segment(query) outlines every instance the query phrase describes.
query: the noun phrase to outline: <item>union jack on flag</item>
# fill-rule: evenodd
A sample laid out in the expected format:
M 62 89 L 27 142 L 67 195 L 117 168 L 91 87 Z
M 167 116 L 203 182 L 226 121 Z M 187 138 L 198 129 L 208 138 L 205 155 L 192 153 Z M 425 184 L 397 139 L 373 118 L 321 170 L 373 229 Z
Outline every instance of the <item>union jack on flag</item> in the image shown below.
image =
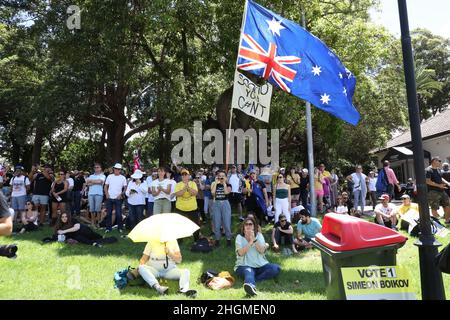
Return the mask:
M 352 98 L 355 90 L 356 80 L 354 76 L 331 50 L 319 39 L 295 23 L 276 14 L 251 0 L 247 0 L 237 64 L 238 69 L 245 70 L 263 78 L 285 91 L 310 102 L 317 107 L 354 125 L 358 123 L 360 116 L 352 102 Z

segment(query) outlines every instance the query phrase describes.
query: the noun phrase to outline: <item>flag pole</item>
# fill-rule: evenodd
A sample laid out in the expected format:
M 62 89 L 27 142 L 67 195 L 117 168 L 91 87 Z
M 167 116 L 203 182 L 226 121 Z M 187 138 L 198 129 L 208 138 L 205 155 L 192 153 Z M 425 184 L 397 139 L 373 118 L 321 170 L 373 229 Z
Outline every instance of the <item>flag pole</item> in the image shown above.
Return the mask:
M 225 171 L 228 172 L 228 166 L 230 159 L 230 151 L 231 130 L 232 122 L 233 110 L 233 106 L 231 102 L 230 107 L 230 118 L 228 130 L 227 135 L 226 156 L 225 167 Z M 248 5 L 248 0 L 246 0 L 245 3 L 242 21 L 241 24 L 240 34 L 238 48 L 238 52 L 236 60 L 236 67 L 235 71 L 236 73 L 239 57 L 239 49 L 242 41 L 242 37 L 245 27 L 245 23 Z M 234 80 L 234 74 L 233 76 L 233 82 Z
M 316 199 L 314 187 L 314 162 L 313 147 L 312 126 L 311 105 L 309 101 L 306 101 L 306 117 L 307 139 L 308 166 L 309 176 L 310 203 L 311 205 L 311 216 L 316 218 Z M 304 29 L 306 30 L 306 22 L 304 10 L 302 8 L 302 24 Z

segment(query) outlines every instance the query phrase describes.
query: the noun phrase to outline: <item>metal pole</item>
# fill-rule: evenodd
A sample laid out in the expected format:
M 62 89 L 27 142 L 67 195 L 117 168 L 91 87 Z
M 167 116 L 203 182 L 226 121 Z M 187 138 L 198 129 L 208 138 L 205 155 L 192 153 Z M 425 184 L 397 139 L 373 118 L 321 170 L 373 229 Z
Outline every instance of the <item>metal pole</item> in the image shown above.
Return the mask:
M 411 135 L 413 146 L 414 167 L 416 178 L 417 190 L 417 194 L 420 216 L 420 229 L 421 233 L 419 239 L 414 243 L 419 249 L 422 297 L 423 300 L 445 300 L 445 294 L 441 271 L 435 266 L 434 259 L 438 252 L 438 248 L 441 244 L 436 241 L 431 231 L 431 224 L 428 204 L 427 199 L 427 189 L 425 177 L 424 154 L 423 150 L 419 111 L 417 97 L 413 58 L 407 11 L 406 0 L 398 0 L 399 14 L 400 18 L 402 47 L 408 106 L 410 123 Z
M 310 102 L 306 101 L 306 118 L 307 144 L 308 160 L 309 182 L 310 197 L 311 211 L 311 216 L 316 217 L 316 199 L 314 187 L 314 167 L 313 144 L 312 129 L 311 110 L 311 106 Z M 305 14 L 302 9 L 302 24 L 304 29 L 306 30 L 306 25 Z

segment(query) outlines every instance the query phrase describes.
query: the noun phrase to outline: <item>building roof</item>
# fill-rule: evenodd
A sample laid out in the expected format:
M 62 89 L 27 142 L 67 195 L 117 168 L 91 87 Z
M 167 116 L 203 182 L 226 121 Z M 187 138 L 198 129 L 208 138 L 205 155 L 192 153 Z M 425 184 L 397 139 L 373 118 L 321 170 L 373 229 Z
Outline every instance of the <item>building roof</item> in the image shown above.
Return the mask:
M 422 139 L 424 140 L 444 135 L 447 133 L 450 133 L 450 108 L 447 109 L 433 117 L 426 120 L 421 123 L 421 127 Z M 377 150 L 373 150 L 372 152 L 378 152 L 394 147 L 405 145 L 411 142 L 411 135 L 410 128 L 404 132 L 388 141 L 385 147 Z

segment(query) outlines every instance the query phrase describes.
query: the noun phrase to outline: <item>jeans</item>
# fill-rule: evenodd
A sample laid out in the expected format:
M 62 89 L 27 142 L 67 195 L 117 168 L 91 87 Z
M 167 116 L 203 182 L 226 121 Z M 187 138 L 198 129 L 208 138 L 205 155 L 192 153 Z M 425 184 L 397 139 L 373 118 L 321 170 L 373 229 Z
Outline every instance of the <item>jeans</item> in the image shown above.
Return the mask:
M 123 229 L 122 214 L 122 200 L 120 199 L 107 199 L 106 202 L 107 211 L 106 222 L 106 229 L 110 231 L 112 230 L 112 214 L 113 206 L 115 207 L 116 221 L 119 230 Z
M 358 207 L 361 206 L 361 213 L 365 212 L 364 211 L 365 206 L 366 202 L 366 193 L 361 190 L 355 190 L 353 191 L 354 199 L 354 206 L 355 210 L 358 210 Z
M 80 214 L 81 206 L 81 202 L 82 196 L 81 191 L 74 191 L 73 198 L 73 204 L 72 211 L 72 215 L 76 214 L 78 215 Z
M 394 201 L 395 193 L 395 186 L 392 184 L 388 184 L 387 193 L 390 197 L 391 202 L 393 199 Z
M 88 195 L 89 209 L 90 212 L 100 213 L 101 211 L 102 204 L 103 200 L 103 195 Z
M 143 219 L 143 214 L 145 205 L 129 205 L 129 213 L 128 217 L 131 230 Z
M 172 212 L 172 205 L 170 200 L 166 199 L 157 199 L 154 201 L 153 214 L 168 213 Z
M 256 286 L 256 282 L 257 282 L 277 277 L 281 270 L 280 265 L 269 263 L 259 268 L 254 268 L 246 266 L 239 266 L 236 271 L 237 275 L 244 278 L 244 283 L 247 283 Z
M 146 200 L 146 217 L 149 217 L 153 215 L 154 202 L 147 201 L 149 200 L 147 198 Z
M 158 283 L 157 278 L 163 278 L 169 280 L 179 280 L 179 288 L 181 292 L 185 292 L 189 290 L 190 282 L 189 284 L 190 276 L 190 271 L 187 269 L 180 269 L 174 266 L 167 269 L 165 269 L 158 264 L 152 265 L 144 264 L 139 266 L 138 271 L 144 280 L 152 287 Z
M 221 201 L 215 200 L 212 205 L 212 210 L 213 222 L 214 228 L 215 240 L 220 240 L 221 236 L 221 231 L 220 229 L 223 224 L 227 240 L 231 240 L 232 236 L 231 231 L 231 208 L 230 204 L 228 200 L 219 200 Z

